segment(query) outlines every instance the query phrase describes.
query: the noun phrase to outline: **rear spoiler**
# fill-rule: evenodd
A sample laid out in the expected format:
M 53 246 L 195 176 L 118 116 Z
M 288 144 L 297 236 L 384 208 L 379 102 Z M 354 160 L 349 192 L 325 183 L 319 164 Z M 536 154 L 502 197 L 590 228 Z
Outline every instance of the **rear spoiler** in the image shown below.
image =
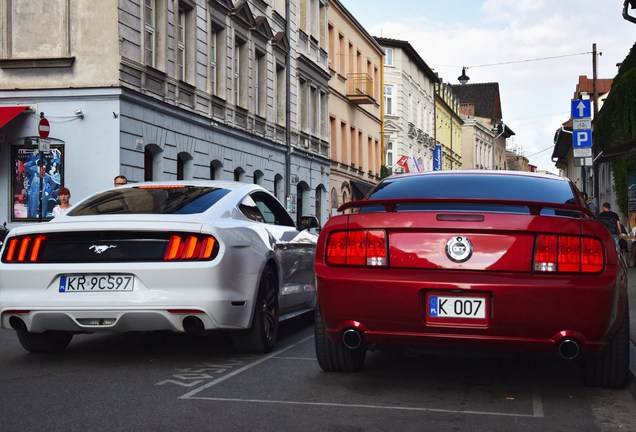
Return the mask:
M 547 208 L 558 210 L 562 210 L 573 211 L 588 215 L 593 218 L 595 215 L 586 207 L 581 206 L 577 204 L 572 204 L 548 202 L 526 201 L 500 199 L 478 198 L 400 198 L 398 199 L 381 199 L 352 201 L 342 204 L 337 210 L 341 212 L 353 208 L 361 208 L 373 206 L 383 206 L 386 212 L 396 212 L 399 205 L 418 204 L 469 204 L 513 206 L 527 207 L 532 215 L 539 215 L 542 209 Z

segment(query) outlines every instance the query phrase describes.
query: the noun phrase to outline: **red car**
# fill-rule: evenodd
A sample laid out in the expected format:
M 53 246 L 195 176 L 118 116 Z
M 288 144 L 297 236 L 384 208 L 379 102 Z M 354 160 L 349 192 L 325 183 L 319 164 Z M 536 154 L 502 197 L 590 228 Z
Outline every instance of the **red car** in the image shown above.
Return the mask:
M 315 340 L 318 363 L 326 371 L 358 371 L 363 368 L 366 351 L 389 346 L 418 348 L 475 349 L 542 352 L 582 361 L 581 378 L 585 385 L 621 388 L 627 384 L 629 365 L 629 321 L 627 301 L 627 268 L 608 229 L 594 218 L 574 184 L 567 178 L 518 172 L 496 171 L 440 171 L 386 178 L 362 200 L 346 203 L 338 209 L 348 214 L 331 217 L 318 238 L 315 267 L 317 280 L 318 308 L 315 324 Z

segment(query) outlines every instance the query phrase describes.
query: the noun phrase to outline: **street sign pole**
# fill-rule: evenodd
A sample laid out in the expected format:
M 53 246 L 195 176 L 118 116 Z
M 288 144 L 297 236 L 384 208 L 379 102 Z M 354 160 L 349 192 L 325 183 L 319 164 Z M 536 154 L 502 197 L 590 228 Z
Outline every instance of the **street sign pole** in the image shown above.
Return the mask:
M 591 155 L 592 147 L 591 110 L 591 100 L 587 99 L 573 99 L 571 102 L 571 116 L 573 123 L 573 133 L 572 137 L 573 149 L 576 167 L 580 161 L 581 171 L 581 188 L 582 192 L 586 193 L 587 175 L 587 166 L 592 164 L 592 159 Z
M 38 149 L 39 193 L 38 216 L 38 222 L 42 222 L 43 218 L 44 205 L 43 204 L 43 192 L 44 170 L 44 153 L 43 149 L 46 145 L 45 139 L 48 138 L 50 131 L 50 125 L 43 112 L 40 112 L 40 120 L 38 124 L 38 132 L 40 137 L 38 140 Z

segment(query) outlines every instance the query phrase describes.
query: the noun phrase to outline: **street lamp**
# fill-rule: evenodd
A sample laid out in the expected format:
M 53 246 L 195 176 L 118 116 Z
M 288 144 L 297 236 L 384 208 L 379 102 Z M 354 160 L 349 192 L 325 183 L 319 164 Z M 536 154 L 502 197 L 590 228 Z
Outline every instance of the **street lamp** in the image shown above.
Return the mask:
M 469 77 L 466 74 L 466 67 L 463 67 L 462 70 L 462 74 L 457 78 L 460 83 L 460 84 L 464 85 L 469 81 Z

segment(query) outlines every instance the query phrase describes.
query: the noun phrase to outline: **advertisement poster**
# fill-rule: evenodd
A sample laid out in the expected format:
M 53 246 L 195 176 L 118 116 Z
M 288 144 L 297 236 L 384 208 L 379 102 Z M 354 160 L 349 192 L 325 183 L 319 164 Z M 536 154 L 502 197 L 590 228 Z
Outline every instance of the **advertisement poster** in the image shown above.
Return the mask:
M 16 146 L 12 147 L 12 180 L 11 185 L 12 199 L 12 221 L 40 221 L 39 212 L 41 198 L 43 211 L 42 220 L 50 220 L 52 216 L 52 210 L 57 204 L 57 194 L 63 183 L 63 146 L 50 145 L 50 152 L 43 153 L 39 152 L 37 147 L 28 147 Z M 44 158 L 40 167 L 40 154 Z

